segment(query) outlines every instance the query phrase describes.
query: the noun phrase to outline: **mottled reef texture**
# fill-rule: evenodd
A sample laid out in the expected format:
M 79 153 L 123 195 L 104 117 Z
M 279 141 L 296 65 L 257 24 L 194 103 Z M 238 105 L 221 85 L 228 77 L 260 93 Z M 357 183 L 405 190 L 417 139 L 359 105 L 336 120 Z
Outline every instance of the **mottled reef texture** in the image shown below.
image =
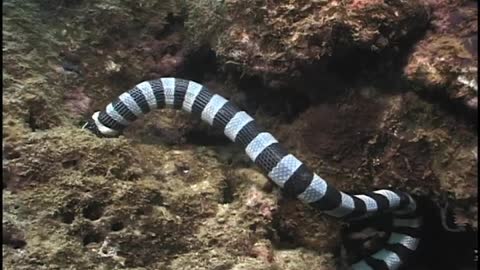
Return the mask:
M 478 77 L 478 5 L 477 1 L 439 0 L 424 0 L 433 8 L 431 27 L 426 33 L 424 38 L 415 45 L 405 67 L 405 75 L 413 84 L 415 88 L 423 94 L 445 98 L 465 109 L 476 116 L 478 109 Z
M 260 76 L 272 89 L 295 84 L 309 76 L 324 72 L 333 58 L 339 58 L 347 56 L 358 50 L 379 51 L 394 47 L 403 40 L 410 38 L 426 27 L 428 16 L 427 9 L 418 1 L 404 1 L 394 4 L 386 4 L 381 1 L 262 1 L 248 0 L 246 1 L 227 1 L 227 16 L 229 24 L 222 32 L 214 49 L 226 66 L 236 66 L 244 73 L 255 76 Z
M 3 1 L 3 249 L 4 269 L 337 269 L 379 246 L 386 235 L 372 228 L 356 233 L 342 223 L 286 198 L 250 163 L 244 152 L 218 132 L 178 111 L 160 110 L 137 122 L 118 139 L 100 139 L 80 129 L 83 120 L 138 82 L 162 76 L 176 76 L 199 81 L 247 110 L 295 154 L 343 191 L 358 192 L 394 186 L 418 195 L 427 212 L 427 230 L 419 262 L 407 269 L 451 269 L 461 265 L 471 267 L 477 227 L 478 162 L 477 110 L 477 5 L 475 1 L 390 1 L 364 0 L 342 1 L 257 1 L 251 0 L 143 1 L 16 1 Z M 453 232 L 464 225 L 467 232 Z

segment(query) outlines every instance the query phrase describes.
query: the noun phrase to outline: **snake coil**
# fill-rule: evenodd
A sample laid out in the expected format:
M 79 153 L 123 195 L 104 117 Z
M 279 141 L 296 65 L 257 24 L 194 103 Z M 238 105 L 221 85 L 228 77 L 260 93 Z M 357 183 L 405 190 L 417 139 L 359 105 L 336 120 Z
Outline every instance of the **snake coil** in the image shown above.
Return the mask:
M 350 266 L 354 270 L 394 270 L 399 268 L 418 247 L 422 219 L 418 213 L 415 200 L 407 193 L 395 190 L 381 189 L 369 193 L 352 195 L 338 190 L 314 173 L 303 163 L 293 155 L 288 153 L 272 135 L 260 128 L 252 117 L 221 96 L 210 92 L 205 86 L 189 80 L 173 78 L 162 78 L 140 83 L 130 90 L 122 94 L 114 101 L 106 106 L 105 110 L 93 114 L 84 127 L 100 137 L 116 137 L 131 123 L 139 117 L 155 109 L 167 106 L 186 111 L 203 120 L 212 126 L 221 129 L 229 139 L 245 148 L 246 153 L 255 164 L 264 170 L 272 181 L 282 189 L 285 195 L 297 198 L 307 204 L 331 216 L 348 220 L 369 217 L 375 215 L 389 213 L 393 214 L 393 229 L 384 247 L 375 253 Z

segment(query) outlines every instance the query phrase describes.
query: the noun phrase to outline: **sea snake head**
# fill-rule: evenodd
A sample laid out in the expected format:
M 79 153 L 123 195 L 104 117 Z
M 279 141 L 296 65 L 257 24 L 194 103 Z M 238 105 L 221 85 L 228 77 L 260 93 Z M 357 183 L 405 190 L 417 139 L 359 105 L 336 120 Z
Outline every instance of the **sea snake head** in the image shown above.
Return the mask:
M 98 121 L 98 118 L 99 112 L 95 112 L 89 120 L 83 125 L 82 129 L 84 129 L 88 130 L 94 134 L 99 137 L 117 137 L 119 134 L 119 132 L 110 128 L 107 127 Z

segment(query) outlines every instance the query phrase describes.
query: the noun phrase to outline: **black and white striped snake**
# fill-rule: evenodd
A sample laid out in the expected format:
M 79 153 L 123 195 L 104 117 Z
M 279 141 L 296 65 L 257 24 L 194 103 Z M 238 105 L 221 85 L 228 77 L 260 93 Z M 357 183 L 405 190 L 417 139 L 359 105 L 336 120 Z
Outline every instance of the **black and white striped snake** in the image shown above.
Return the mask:
M 130 90 L 122 94 L 114 101 L 106 106 L 105 110 L 93 114 L 84 127 L 100 137 L 116 137 L 131 123 L 139 117 L 155 109 L 167 106 L 186 111 L 203 120 L 212 126 L 222 129 L 229 139 L 245 148 L 246 153 L 254 163 L 265 171 L 270 179 L 281 188 L 286 195 L 295 197 L 328 215 L 349 220 L 362 218 L 385 213 L 393 213 L 393 229 L 384 248 L 352 265 L 350 269 L 365 270 L 398 269 L 418 247 L 422 219 L 418 213 L 416 202 L 410 195 L 404 192 L 384 189 L 363 194 L 351 195 L 338 190 L 312 171 L 303 163 L 293 155 L 288 153 L 273 136 L 256 125 L 255 120 L 244 111 L 239 110 L 235 105 L 221 96 L 210 92 L 205 86 L 189 80 L 173 78 L 160 78 L 160 79 L 142 82 Z

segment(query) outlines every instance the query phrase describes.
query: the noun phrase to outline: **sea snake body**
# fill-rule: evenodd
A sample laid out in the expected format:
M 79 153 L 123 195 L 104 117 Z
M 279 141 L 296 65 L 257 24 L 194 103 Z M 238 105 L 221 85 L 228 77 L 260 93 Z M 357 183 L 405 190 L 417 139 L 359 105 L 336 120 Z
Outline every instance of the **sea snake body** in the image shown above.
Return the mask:
M 229 139 L 245 148 L 246 153 L 254 163 L 265 171 L 270 179 L 282 189 L 285 195 L 295 197 L 328 215 L 349 220 L 362 218 L 385 213 L 393 213 L 393 229 L 384 248 L 349 267 L 354 270 L 365 270 L 398 269 L 417 248 L 422 222 L 414 199 L 408 194 L 404 192 L 384 189 L 364 194 L 352 195 L 339 191 L 313 172 L 303 163 L 293 155 L 288 153 L 271 134 L 262 130 L 249 115 L 221 96 L 210 92 L 204 85 L 188 80 L 173 78 L 162 78 L 140 83 L 130 90 L 122 94 L 114 101 L 106 106 L 105 110 L 93 114 L 84 127 L 100 137 L 116 137 L 131 123 L 139 117 L 155 109 L 167 106 L 186 111 L 205 121 L 212 126 L 222 129 Z

